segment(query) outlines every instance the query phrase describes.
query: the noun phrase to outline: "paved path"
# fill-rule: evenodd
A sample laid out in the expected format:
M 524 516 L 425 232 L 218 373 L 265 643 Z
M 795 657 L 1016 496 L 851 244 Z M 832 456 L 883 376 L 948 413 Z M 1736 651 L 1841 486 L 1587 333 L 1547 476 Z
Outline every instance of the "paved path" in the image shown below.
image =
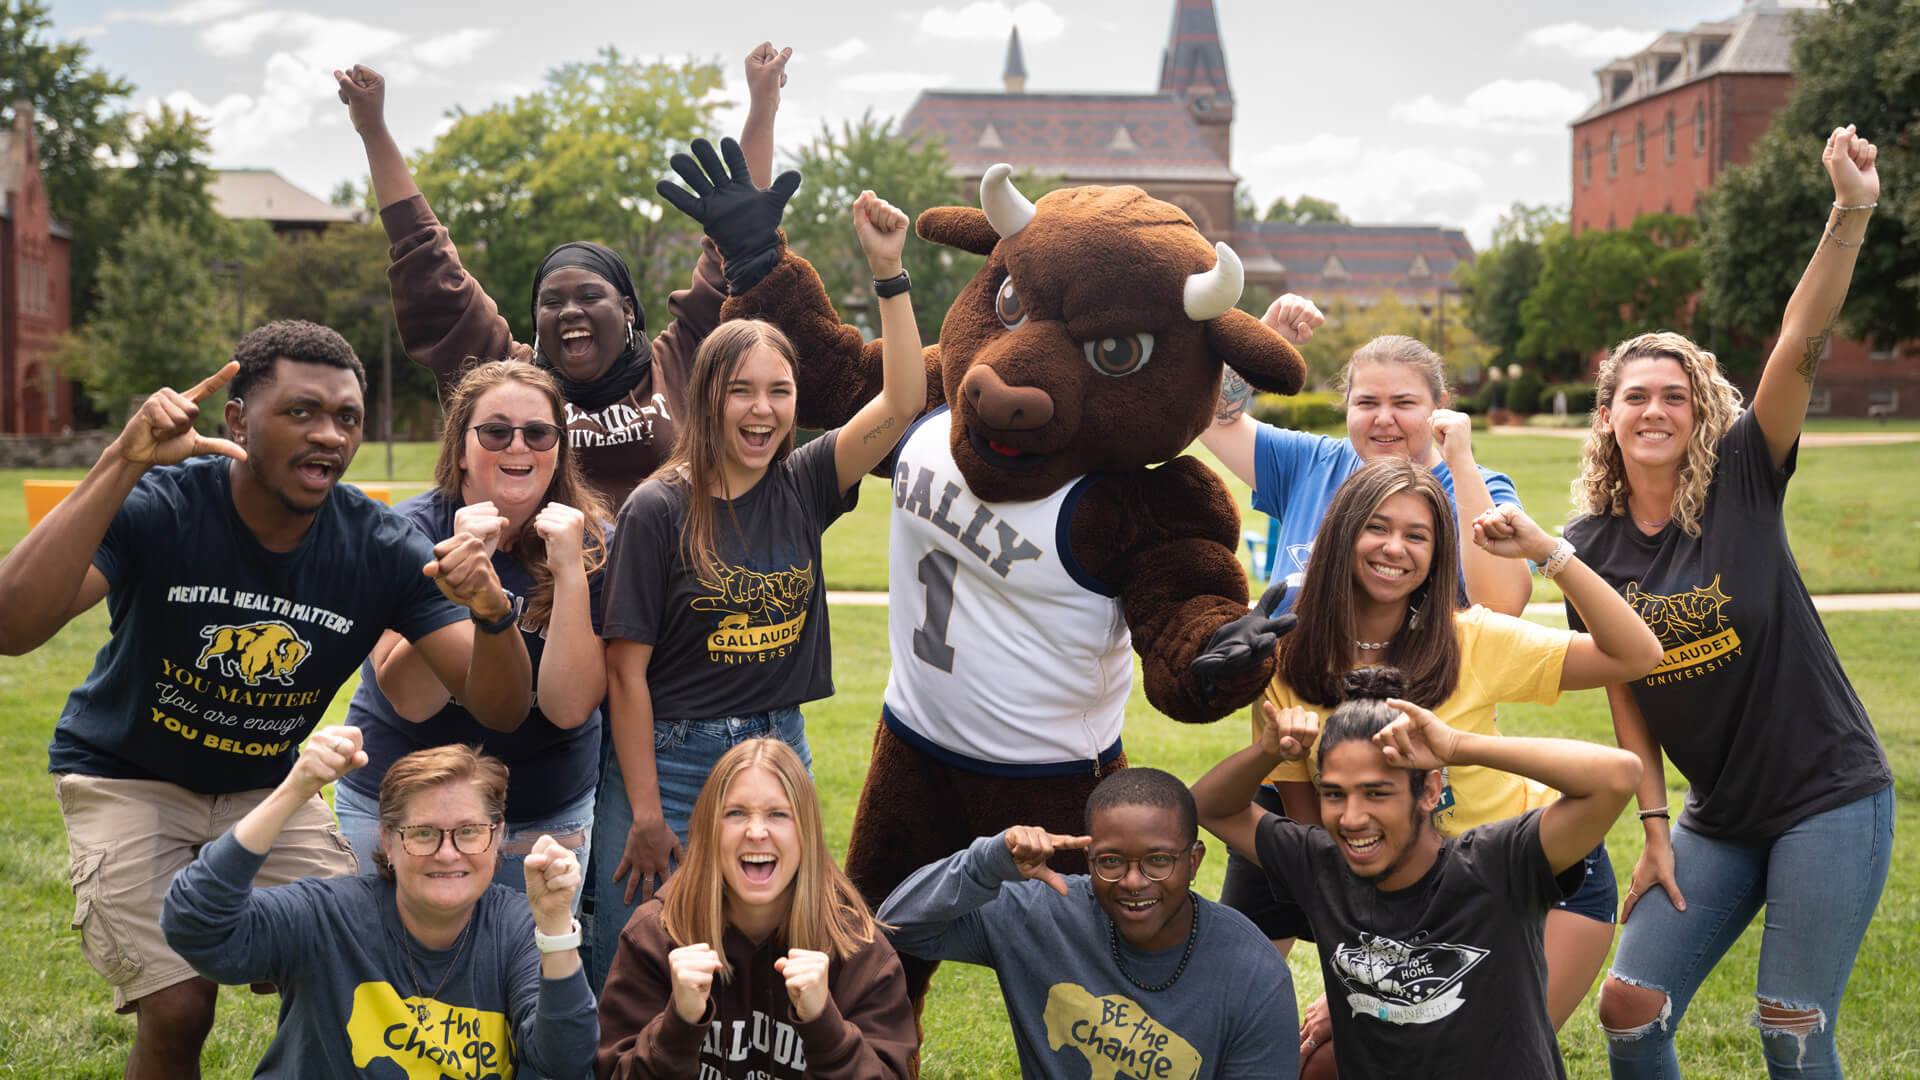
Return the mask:
M 1801 441 L 1804 447 L 1875 445 L 1920 442 L 1920 432 L 1887 431 L 1883 432 L 1814 432 L 1804 434 Z M 1562 428 L 1509 425 L 1492 427 L 1492 433 L 1498 435 L 1539 435 L 1584 441 L 1588 433 L 1586 428 Z
M 1836 594 L 1813 597 L 1818 611 L 1920 610 L 1920 593 L 1878 593 L 1874 594 Z M 827 597 L 829 603 L 853 606 L 887 606 L 887 593 L 879 591 L 854 591 L 828 590 Z M 1564 606 L 1557 602 L 1530 603 L 1525 612 L 1530 615 L 1558 615 L 1564 613 Z

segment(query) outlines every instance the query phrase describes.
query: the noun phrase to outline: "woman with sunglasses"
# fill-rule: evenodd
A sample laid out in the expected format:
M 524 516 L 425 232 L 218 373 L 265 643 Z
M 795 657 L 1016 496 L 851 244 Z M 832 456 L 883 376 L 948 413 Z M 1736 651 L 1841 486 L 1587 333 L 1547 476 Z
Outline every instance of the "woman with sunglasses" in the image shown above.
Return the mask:
M 598 636 L 599 570 L 605 560 L 608 510 L 581 476 L 574 449 L 562 437 L 563 401 L 554 376 L 520 361 L 495 361 L 470 369 L 449 400 L 434 489 L 397 506 L 431 541 L 466 532 L 493 546 L 492 565 L 516 606 L 517 618 L 475 628 L 478 633 L 519 632 L 534 669 L 534 706 L 513 730 L 488 729 L 429 676 L 407 686 L 389 678 L 385 694 L 366 668 L 348 710 L 348 722 L 363 730 L 369 766 L 351 773 L 336 789 L 335 806 L 341 829 L 360 859 L 362 873 L 371 873 L 380 838 L 376 801 L 389 765 L 412 751 L 453 743 L 474 744 L 512 769 L 498 880 L 518 888 L 521 862 L 538 836 L 549 835 L 586 861 L 600 760 L 600 705 L 606 686 L 604 647 Z M 377 645 L 369 665 L 411 646 L 391 632 Z
M 599 1035 L 594 1002 L 583 977 L 572 903 L 581 881 L 573 853 L 544 837 L 522 864 L 525 896 L 493 885 L 509 775 L 502 763 L 461 745 L 410 753 L 388 769 L 379 800 L 378 877 L 311 878 L 258 890 L 251 883 L 292 813 L 326 786 L 365 764 L 359 730 L 342 726 L 316 731 L 282 784 L 173 879 L 160 918 L 170 945 L 205 977 L 228 985 L 270 980 L 282 996 L 277 1030 L 254 1076 L 505 1076 L 521 1070 L 555 1078 L 585 1076 Z
M 367 155 L 371 185 L 390 244 L 389 279 L 397 325 L 408 357 L 433 372 L 443 401 L 475 357 L 525 359 L 555 375 L 568 406 L 562 425 L 580 455 L 583 472 L 610 505 L 616 506 L 671 452 L 681 422 L 690 365 L 700 340 L 717 325 L 728 286 L 717 249 L 706 241 L 688 287 L 671 293 L 666 303 L 673 320 L 653 339 L 625 258 L 605 245 L 584 241 L 560 244 L 545 255 L 535 273 L 530 301 L 534 332 L 531 346 L 517 341 L 494 301 L 462 264 L 452 239 L 425 200 L 384 118 L 384 78 L 359 65 L 333 75 Z M 756 184 L 765 186 L 772 178 L 774 120 L 791 53 L 762 42 L 745 60 L 750 104 L 739 141 Z

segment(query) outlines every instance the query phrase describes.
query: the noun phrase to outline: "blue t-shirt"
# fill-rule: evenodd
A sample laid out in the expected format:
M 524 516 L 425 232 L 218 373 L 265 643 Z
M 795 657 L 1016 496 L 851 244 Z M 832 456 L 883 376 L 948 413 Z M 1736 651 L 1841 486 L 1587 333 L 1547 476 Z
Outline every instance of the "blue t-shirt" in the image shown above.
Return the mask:
M 406 519 L 354 489 L 335 486 L 296 549 L 281 554 L 261 546 L 233 505 L 226 457 L 211 456 L 148 471 L 116 514 L 92 560 L 108 581 L 111 634 L 87 679 L 69 695 L 50 746 L 50 772 L 170 782 L 204 795 L 272 787 L 287 775 L 301 741 L 323 716 L 334 694 L 389 627 L 414 641 L 467 615 L 446 599 L 421 568 L 433 559 L 432 546 Z
M 1281 522 L 1272 576 L 1290 583 L 1281 611 L 1290 611 L 1300 591 L 1313 543 L 1332 498 L 1345 480 L 1365 463 L 1349 441 L 1259 423 L 1256 430 L 1255 473 L 1252 507 Z M 1478 467 L 1494 504 L 1522 505 L 1510 478 L 1503 473 Z M 1451 501 L 1455 498 L 1451 471 L 1443 460 L 1431 469 Z
M 583 797 L 598 781 L 601 714 L 597 707 L 582 725 L 568 730 L 555 726 L 538 708 L 538 677 L 546 632 L 530 630 L 522 623 L 520 629 L 534 671 L 534 706 L 520 726 L 510 733 L 484 727 L 463 707 L 453 702 L 423 722 L 413 723 L 399 716 L 377 686 L 370 660 L 362 665 L 360 685 L 349 705 L 347 722 L 362 728 L 369 763 L 339 781 L 375 800 L 386 770 L 401 757 L 413 751 L 455 743 L 477 744 L 510 767 L 506 817 L 510 823 L 546 819 Z M 436 490 L 406 500 L 397 507 L 431 543 L 453 535 L 457 504 Z M 503 587 L 511 596 L 528 597 L 535 587 L 531 570 L 510 552 L 496 552 L 491 561 Z M 596 635 L 601 628 L 600 573 L 589 576 L 590 614 Z

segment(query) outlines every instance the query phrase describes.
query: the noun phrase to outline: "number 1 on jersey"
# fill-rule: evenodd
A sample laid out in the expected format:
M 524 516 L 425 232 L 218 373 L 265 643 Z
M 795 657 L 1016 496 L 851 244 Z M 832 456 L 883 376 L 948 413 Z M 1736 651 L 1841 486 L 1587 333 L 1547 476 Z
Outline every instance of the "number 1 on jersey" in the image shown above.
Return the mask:
M 927 553 L 917 564 L 917 578 L 926 588 L 925 616 L 922 625 L 914 630 L 913 651 L 918 658 L 947 673 L 952 673 L 955 651 L 946 640 L 954 599 L 954 581 L 957 571 L 957 559 L 945 551 L 934 550 Z

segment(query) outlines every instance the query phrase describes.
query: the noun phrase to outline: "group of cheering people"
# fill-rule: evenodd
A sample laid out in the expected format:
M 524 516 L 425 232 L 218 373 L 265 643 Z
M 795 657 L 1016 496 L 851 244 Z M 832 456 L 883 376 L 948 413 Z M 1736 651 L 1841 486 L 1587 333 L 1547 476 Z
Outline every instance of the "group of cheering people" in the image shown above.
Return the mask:
M 0 563 L 4 651 L 24 653 L 105 597 L 113 633 L 57 722 L 51 751 L 84 952 L 138 1023 L 128 1076 L 196 1076 L 219 982 L 279 993 L 281 1023 L 257 1074 L 758 1077 L 909 1075 L 921 1031 L 897 954 L 995 967 L 1027 1076 L 1564 1076 L 1555 1034 L 1589 991 L 1613 942 L 1617 895 L 1604 837 L 1632 798 L 1646 838 L 1619 915 L 1626 928 L 1597 1004 L 1615 1077 L 1678 1076 L 1674 1037 L 1695 990 L 1764 904 L 1755 1022 L 1773 1075 L 1839 1075 L 1834 1036 L 1845 984 L 1886 877 L 1892 834 L 1891 772 L 1787 550 L 1781 510 L 1813 381 L 1879 190 L 1873 145 L 1843 127 L 1822 152 L 1836 200 L 1748 408 L 1706 351 L 1674 332 L 1623 341 L 1601 366 L 1573 521 L 1556 538 L 1523 513 L 1510 479 L 1479 464 L 1434 352 L 1404 336 L 1369 341 L 1343 369 L 1347 439 L 1277 429 L 1245 414 L 1248 391 L 1230 370 L 1206 445 L 1280 525 L 1276 570 L 1296 619 L 1247 745 L 1189 786 L 1154 768 L 1117 769 L 1092 791 L 1083 836 L 1012 827 L 925 868 L 886 896 L 864 896 L 830 856 L 799 706 L 833 694 L 820 539 L 925 405 L 925 369 L 907 289 L 877 288 L 886 385 L 849 426 L 795 447 L 796 355 L 772 325 L 719 319 L 730 270 L 709 241 L 665 331 L 651 339 L 625 262 L 597 243 L 562 244 L 539 267 L 530 301 L 535 341 L 523 345 L 461 262 L 384 125 L 381 78 L 360 67 L 335 76 L 368 155 L 405 350 L 439 378 L 446 418 L 433 489 L 390 510 L 337 483 L 362 439 L 364 371 L 343 339 L 314 324 L 274 322 L 243 337 L 227 367 L 192 389 L 150 396 L 73 494 Z M 763 663 L 723 664 L 713 598 L 767 585 L 720 580 L 746 566 L 814 568 L 784 648 Z M 1495 708 L 1606 686 L 1619 747 L 1500 733 Z M 744 168 L 773 186 L 771 132 L 788 54 L 763 45 L 748 58 Z M 907 215 L 865 192 L 850 213 L 878 284 L 899 281 Z M 1284 955 L 1298 937 L 1317 942 L 1328 995 L 1298 1013 Z M 1524 622 L 1531 562 L 1566 595 L 1570 630 Z M 1194 893 L 1204 828 L 1230 849 L 1221 902 Z M 1288 295 L 1264 322 L 1297 345 L 1322 322 L 1311 301 Z M 304 734 L 355 667 L 363 674 L 344 725 Z M 224 387 L 227 440 L 196 431 L 201 404 Z M 1684 807 L 1668 804 L 1667 757 L 1691 783 Z

